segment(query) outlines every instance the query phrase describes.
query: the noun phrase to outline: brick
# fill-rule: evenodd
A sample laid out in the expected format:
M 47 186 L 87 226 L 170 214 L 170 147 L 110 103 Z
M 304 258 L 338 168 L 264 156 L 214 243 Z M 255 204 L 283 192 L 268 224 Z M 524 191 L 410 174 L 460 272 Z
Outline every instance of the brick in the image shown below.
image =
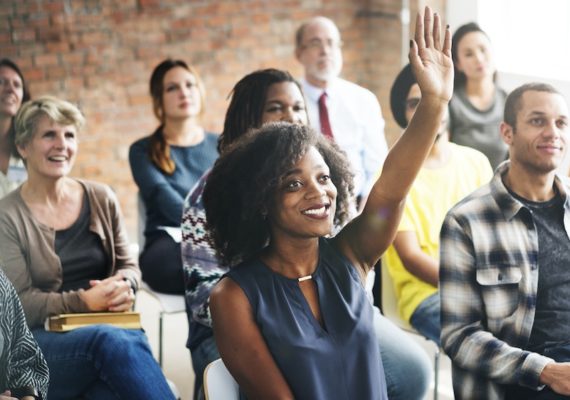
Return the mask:
M 52 53 L 50 54 L 40 54 L 35 56 L 35 65 L 41 67 L 56 65 L 59 63 L 59 57 L 57 53 Z

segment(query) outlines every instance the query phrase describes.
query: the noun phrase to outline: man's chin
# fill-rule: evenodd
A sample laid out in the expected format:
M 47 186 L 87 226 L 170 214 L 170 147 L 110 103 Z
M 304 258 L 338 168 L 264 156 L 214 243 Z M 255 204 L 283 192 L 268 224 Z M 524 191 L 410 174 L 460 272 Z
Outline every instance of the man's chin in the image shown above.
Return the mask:
M 336 72 L 338 71 L 332 69 L 329 69 L 325 70 L 311 71 L 311 76 L 315 79 L 320 81 L 327 82 L 332 80 L 338 77 L 340 71 Z

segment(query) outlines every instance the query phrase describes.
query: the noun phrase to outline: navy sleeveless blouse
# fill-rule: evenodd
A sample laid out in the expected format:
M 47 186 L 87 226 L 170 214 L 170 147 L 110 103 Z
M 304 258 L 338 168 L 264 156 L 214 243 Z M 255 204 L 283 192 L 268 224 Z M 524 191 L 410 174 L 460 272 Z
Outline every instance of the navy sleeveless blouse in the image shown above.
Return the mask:
M 324 328 L 316 320 L 301 290 L 297 279 L 291 279 L 274 272 L 258 259 L 240 264 L 226 274 L 239 285 L 245 293 L 251 305 L 255 320 L 276 363 L 289 385 L 296 399 L 316 400 L 321 399 L 351 399 L 372 400 L 387 399 L 385 378 L 377 340 L 372 326 L 373 310 L 355 267 L 325 239 L 319 241 L 319 262 L 313 278 L 317 288 Z

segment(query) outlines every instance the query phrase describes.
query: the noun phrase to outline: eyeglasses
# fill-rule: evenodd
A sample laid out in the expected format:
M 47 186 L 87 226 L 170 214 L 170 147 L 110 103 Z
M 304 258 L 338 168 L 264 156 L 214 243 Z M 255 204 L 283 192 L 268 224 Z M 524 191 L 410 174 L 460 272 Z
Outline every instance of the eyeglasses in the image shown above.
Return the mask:
M 331 49 L 338 49 L 342 48 L 344 42 L 340 41 L 334 41 L 330 39 L 325 41 L 322 41 L 318 39 L 313 39 L 306 43 L 307 44 L 302 45 L 303 48 L 313 50 L 322 50 L 326 48 L 324 47 L 327 47 Z
M 406 108 L 410 110 L 415 110 L 417 107 L 421 99 L 421 98 L 414 97 L 412 98 L 406 99 L 405 104 Z

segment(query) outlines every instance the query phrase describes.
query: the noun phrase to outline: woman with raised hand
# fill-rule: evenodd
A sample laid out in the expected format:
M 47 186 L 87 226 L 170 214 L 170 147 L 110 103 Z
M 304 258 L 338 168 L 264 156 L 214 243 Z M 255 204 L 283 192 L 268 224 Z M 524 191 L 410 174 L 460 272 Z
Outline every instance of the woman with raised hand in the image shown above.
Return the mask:
M 132 399 L 155 398 L 170 399 L 174 397 L 150 349 L 145 333 L 139 329 L 123 329 L 107 325 L 92 325 L 63 333 L 45 331 L 44 326 L 45 319 L 56 314 L 126 311 L 132 308 L 141 273 L 129 250 L 129 245 L 117 198 L 108 186 L 68 177 L 76 159 L 79 132 L 84 124 L 84 117 L 74 105 L 53 97 L 45 96 L 23 104 L 15 120 L 15 144 L 26 165 L 29 179 L 0 201 L 0 250 L 4 271 L 18 292 L 28 323 L 47 361 L 50 371 L 49 398 Z
M 184 199 L 190 190 L 198 180 L 213 164 L 218 155 L 217 148 L 217 135 L 205 131 L 199 122 L 205 106 L 205 93 L 202 82 L 197 72 L 183 61 L 168 59 L 160 63 L 153 71 L 150 82 L 150 92 L 153 102 L 153 111 L 161 123 L 151 135 L 136 141 L 130 148 L 129 161 L 134 179 L 139 188 L 146 214 L 145 244 L 139 259 L 143 280 L 154 290 L 165 293 L 178 294 L 184 293 L 184 284 L 180 254 L 180 243 L 179 232 Z
M 500 137 L 499 126 L 503 119 L 504 106 L 507 93 L 496 84 L 496 68 L 493 57 L 491 44 L 488 35 L 475 23 L 468 23 L 458 28 L 453 35 L 451 51 L 455 69 L 454 93 L 449 105 L 451 142 L 474 148 L 487 156 L 493 169 L 507 158 L 507 146 Z
M 9 59 L 1 59 L 0 62 L 0 199 L 14 189 L 26 179 L 26 171 L 23 162 L 19 157 L 14 144 L 14 135 L 13 120 L 15 116 L 22 104 L 30 99 L 30 94 L 22 73 L 17 65 Z
M 222 359 L 248 398 L 313 399 L 377 399 L 386 398 L 386 384 L 373 324 L 373 309 L 364 288 L 365 276 L 394 238 L 407 193 L 433 143 L 452 91 L 453 69 L 450 52 L 450 32 L 445 30 L 443 45 L 439 17 L 426 8 L 425 16 L 417 18 L 415 40 L 411 42 L 410 59 L 423 96 L 407 129 L 392 149 L 360 215 L 344 226 L 336 236 L 329 238 L 334 225 L 342 226 L 347 217 L 352 188 L 352 178 L 346 157 L 338 148 L 306 126 L 283 123 L 268 124 L 241 139 L 224 152 L 213 168 L 204 190 L 204 201 L 208 223 L 214 244 L 225 265 L 235 265 L 213 290 L 210 299 L 214 333 Z

